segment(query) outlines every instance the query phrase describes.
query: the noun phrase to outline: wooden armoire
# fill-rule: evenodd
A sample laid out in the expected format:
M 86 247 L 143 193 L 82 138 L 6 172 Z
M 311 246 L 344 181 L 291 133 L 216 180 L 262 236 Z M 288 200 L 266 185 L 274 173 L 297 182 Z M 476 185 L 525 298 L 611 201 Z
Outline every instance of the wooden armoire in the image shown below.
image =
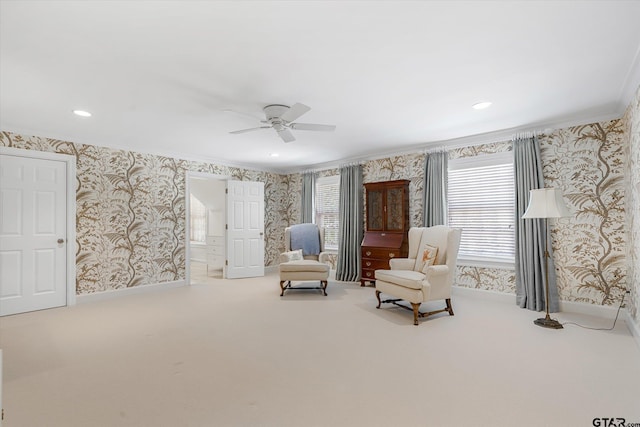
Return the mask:
M 365 233 L 361 248 L 362 261 L 361 286 L 365 286 L 367 282 L 375 284 L 375 269 L 389 269 L 389 260 L 393 258 L 400 258 L 408 256 L 409 200 L 409 180 L 397 180 L 393 181 L 379 182 L 365 184 Z

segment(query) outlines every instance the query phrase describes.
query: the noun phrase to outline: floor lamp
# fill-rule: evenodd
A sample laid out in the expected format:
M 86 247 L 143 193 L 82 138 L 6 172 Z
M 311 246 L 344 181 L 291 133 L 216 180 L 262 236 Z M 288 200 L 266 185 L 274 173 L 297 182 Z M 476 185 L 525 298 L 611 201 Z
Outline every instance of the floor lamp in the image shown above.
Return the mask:
M 571 215 L 563 199 L 561 191 L 555 188 L 530 189 L 530 195 L 529 204 L 526 211 L 521 218 L 525 219 L 543 219 L 564 217 Z M 545 250 L 544 254 L 545 260 L 544 264 L 545 276 L 545 298 L 546 317 L 537 319 L 533 323 L 537 325 L 546 328 L 561 329 L 564 327 L 556 320 L 551 318 L 549 314 L 549 306 L 550 300 L 549 296 L 548 261 L 549 255 L 548 248 L 549 232 L 548 234 L 548 223 L 545 230 Z

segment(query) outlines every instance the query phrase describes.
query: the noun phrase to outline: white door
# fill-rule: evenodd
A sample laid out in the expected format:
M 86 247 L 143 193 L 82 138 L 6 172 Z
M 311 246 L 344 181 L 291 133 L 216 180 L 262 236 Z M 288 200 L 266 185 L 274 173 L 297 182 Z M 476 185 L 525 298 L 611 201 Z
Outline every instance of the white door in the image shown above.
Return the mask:
M 67 298 L 66 265 L 66 204 L 66 162 L 9 155 L 0 155 L 0 315 L 7 315 L 66 305 Z
M 225 274 L 227 278 L 236 278 L 264 276 L 264 183 L 245 181 L 227 181 L 227 264 L 225 268 Z

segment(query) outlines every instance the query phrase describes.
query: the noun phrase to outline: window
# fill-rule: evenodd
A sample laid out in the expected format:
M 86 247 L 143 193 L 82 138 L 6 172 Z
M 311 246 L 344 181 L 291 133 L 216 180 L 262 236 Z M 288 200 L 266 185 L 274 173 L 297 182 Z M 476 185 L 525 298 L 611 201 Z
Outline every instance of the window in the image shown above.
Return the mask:
M 190 194 L 190 240 L 194 242 L 200 242 L 204 243 L 206 239 L 206 206 L 192 194 Z
M 459 254 L 460 261 L 493 261 L 499 263 L 513 263 L 515 255 L 515 233 L 514 229 L 515 207 L 513 156 L 511 152 L 501 153 L 453 160 L 449 161 L 448 184 L 448 222 L 450 226 L 463 229 Z
M 339 184 L 340 182 L 339 175 L 325 177 L 317 178 L 315 188 L 315 223 L 320 227 L 325 227 L 325 249 L 338 250 L 339 218 Z

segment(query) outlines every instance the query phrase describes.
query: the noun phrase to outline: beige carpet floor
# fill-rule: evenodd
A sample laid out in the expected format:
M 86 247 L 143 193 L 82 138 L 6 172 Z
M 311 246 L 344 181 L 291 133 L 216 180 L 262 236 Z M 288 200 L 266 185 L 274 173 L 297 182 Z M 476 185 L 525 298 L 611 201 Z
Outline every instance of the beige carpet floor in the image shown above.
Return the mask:
M 75 426 L 574 426 L 591 426 L 595 417 L 624 417 L 629 422 L 640 422 L 640 350 L 622 321 L 611 331 L 591 331 L 568 325 L 564 330 L 547 330 L 532 325 L 538 314 L 508 304 L 460 295 L 453 298 L 455 316 L 439 315 L 413 326 L 410 312 L 391 307 L 375 308 L 374 289 L 330 280 L 327 298 L 316 291 L 291 292 L 280 298 L 277 275 L 230 281 L 195 273 L 192 286 L 0 318 L 0 346 L 4 352 L 4 427 Z M 562 312 L 555 317 L 599 327 L 609 326 L 612 321 Z

